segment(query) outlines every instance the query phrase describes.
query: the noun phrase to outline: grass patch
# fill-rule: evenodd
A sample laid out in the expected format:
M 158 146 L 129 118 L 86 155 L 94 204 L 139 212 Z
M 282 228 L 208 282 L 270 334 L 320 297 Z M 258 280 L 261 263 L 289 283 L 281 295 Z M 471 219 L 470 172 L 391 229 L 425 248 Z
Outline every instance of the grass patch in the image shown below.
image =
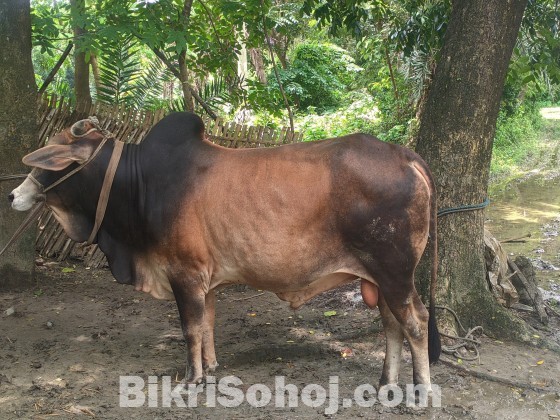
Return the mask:
M 502 117 L 498 122 L 491 166 L 491 172 L 490 191 L 502 191 L 511 182 L 532 172 L 541 173 L 560 170 L 560 119 L 547 117 L 547 113 L 539 112 L 538 108 L 522 110 L 507 118 Z M 549 108 L 557 111 L 560 116 L 560 108 Z
M 496 133 L 493 148 L 493 153 L 491 165 L 491 172 L 492 178 L 501 179 L 514 177 L 527 171 L 529 166 L 535 163 L 535 157 L 539 155 L 540 151 L 540 140 L 543 133 L 544 121 L 536 107 L 525 107 L 523 106 L 518 108 L 514 114 L 506 116 L 505 112 L 501 112 L 497 122 Z

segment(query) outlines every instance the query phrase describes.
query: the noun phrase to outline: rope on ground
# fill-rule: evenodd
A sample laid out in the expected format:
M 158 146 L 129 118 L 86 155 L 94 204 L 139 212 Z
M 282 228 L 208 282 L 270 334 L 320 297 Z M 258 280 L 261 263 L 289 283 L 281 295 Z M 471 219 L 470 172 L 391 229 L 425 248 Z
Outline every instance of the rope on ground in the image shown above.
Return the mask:
M 478 348 L 482 343 L 474 337 L 474 332 L 480 331 L 481 334 L 483 330 L 482 326 L 476 326 L 468 330 L 466 330 L 460 321 L 455 311 L 446 306 L 436 306 L 437 309 L 441 309 L 449 311 L 454 317 L 458 325 L 464 334 L 464 336 L 456 336 L 443 333 L 439 334 L 443 336 L 458 341 L 457 344 L 446 346 L 448 345 L 442 345 L 442 351 L 446 354 L 454 356 L 456 358 L 468 361 L 480 360 L 480 354 Z M 460 353 L 460 349 L 464 348 L 467 351 L 474 351 L 474 355 L 470 356 Z

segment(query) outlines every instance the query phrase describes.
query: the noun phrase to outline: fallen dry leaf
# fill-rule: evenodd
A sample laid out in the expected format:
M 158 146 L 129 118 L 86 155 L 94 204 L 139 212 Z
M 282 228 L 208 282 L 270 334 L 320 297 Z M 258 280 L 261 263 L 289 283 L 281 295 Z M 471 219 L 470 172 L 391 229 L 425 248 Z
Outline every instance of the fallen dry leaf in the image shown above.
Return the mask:
M 352 357 L 353 355 L 353 350 L 350 348 L 346 348 L 341 351 L 341 355 L 343 358 Z

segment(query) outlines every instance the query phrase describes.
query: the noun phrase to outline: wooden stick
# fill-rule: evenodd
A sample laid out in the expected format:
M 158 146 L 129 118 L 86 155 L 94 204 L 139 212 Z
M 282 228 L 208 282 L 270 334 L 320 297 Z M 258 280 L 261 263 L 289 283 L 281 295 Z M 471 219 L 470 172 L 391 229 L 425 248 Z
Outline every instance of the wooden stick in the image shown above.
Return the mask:
M 448 360 L 440 359 L 439 362 L 447 366 L 452 367 L 462 372 L 470 375 L 479 379 L 490 381 L 513 387 L 517 388 L 526 389 L 530 389 L 537 392 L 559 392 L 559 390 L 555 388 L 549 387 L 540 387 L 529 383 L 511 380 L 504 378 L 497 377 L 486 373 L 473 370 L 467 368 L 463 366 L 458 365 Z
M 233 299 L 233 301 L 241 301 L 250 299 L 261 296 L 265 294 L 264 292 L 258 294 L 246 297 Z
M 508 257 L 507 261 L 510 268 L 516 273 L 517 277 L 521 282 L 527 291 L 530 297 L 539 316 L 540 320 L 543 324 L 548 324 L 548 316 L 545 309 L 544 304 L 541 293 L 539 291 L 535 286 L 531 285 L 527 279 L 516 264 Z
M 527 238 L 529 238 L 532 236 L 531 233 L 529 233 L 522 236 L 500 241 L 502 243 L 510 243 L 523 242 L 527 242 L 523 239 Z

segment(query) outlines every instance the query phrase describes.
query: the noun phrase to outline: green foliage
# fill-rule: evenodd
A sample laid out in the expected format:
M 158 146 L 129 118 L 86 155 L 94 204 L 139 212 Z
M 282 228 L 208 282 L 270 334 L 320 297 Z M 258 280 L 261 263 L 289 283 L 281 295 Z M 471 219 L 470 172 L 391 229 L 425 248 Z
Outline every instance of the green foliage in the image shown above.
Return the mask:
M 394 41 L 397 49 L 403 52 L 406 57 L 410 56 L 416 51 L 420 51 L 425 54 L 429 54 L 436 50 L 440 50 L 443 40 L 443 36 L 446 30 L 451 5 L 449 0 L 416 0 L 404 2 L 403 6 L 406 12 L 401 14 L 393 12 L 391 15 L 393 21 L 391 26 L 389 38 Z
M 502 107 L 498 119 L 493 147 L 493 155 L 491 165 L 491 171 L 493 175 L 507 174 L 515 171 L 520 164 L 531 155 L 535 148 L 542 127 L 543 121 L 536 105 L 527 104 L 517 107 L 513 113 Z
M 521 97 L 536 101 L 546 101 L 557 102 L 560 98 L 560 39 L 558 35 L 558 2 L 554 0 L 530 0 L 525 12 L 517 42 L 509 69 L 507 83 L 510 89 L 518 92 Z
M 413 135 L 410 131 L 415 115 L 415 109 L 414 102 L 411 91 L 411 84 L 402 72 L 394 70 L 392 81 L 389 67 L 383 63 L 377 67 L 377 71 L 372 77 L 372 82 L 368 84 L 367 89 L 374 99 L 378 109 L 378 135 L 381 139 L 395 143 L 403 144 Z
M 340 105 L 344 93 L 351 85 L 353 79 L 362 69 L 357 66 L 345 50 L 332 44 L 302 43 L 295 47 L 290 56 L 290 62 L 287 69 L 279 69 L 280 80 L 287 95 L 293 104 L 297 105 L 299 109 L 304 110 L 310 107 L 320 112 Z M 269 75 L 269 89 L 277 90 L 278 86 L 274 75 Z
M 73 94 L 72 90 L 74 83 L 73 63 L 70 55 L 69 56 L 55 77 L 53 81 L 47 88 L 47 93 L 54 94 L 67 98 L 71 98 Z M 53 55 L 41 53 L 43 47 L 37 46 L 32 49 L 32 58 L 34 65 L 36 82 L 38 87 L 42 86 L 45 79 L 60 57 L 58 55 L 54 55 L 55 51 L 52 51 Z
M 141 108 L 183 108 L 180 86 L 173 75 L 150 50 L 159 49 L 176 68 L 180 54 L 184 53 L 192 84 L 211 107 L 222 115 L 231 113 L 240 108 L 250 108 L 256 116 L 256 122 L 271 126 L 285 126 L 287 119 L 283 100 L 270 66 L 263 21 L 277 57 L 287 59 L 287 68 L 279 68 L 281 81 L 296 112 L 296 124 L 309 140 L 360 131 L 375 133 L 384 140 L 401 143 L 410 138 L 415 125 L 415 115 L 430 80 L 446 27 L 451 0 L 299 0 L 295 2 L 273 0 L 207 0 L 193 3 L 189 25 L 181 14 L 184 0 L 85 0 L 87 14 L 75 17 L 89 30 L 80 41 L 80 48 L 97 56 L 101 69 L 103 87 L 96 93 L 101 100 Z M 505 87 L 496 142 L 496 156 L 515 160 L 525 140 L 520 131 L 533 129 L 525 103 L 536 101 L 557 101 L 560 97 L 560 47 L 555 6 L 557 0 L 529 0 L 518 42 Z M 72 36 L 69 0 L 32 0 L 34 62 L 39 86 L 51 69 Z M 261 84 L 249 75 L 247 80 L 237 79 L 237 57 L 242 45 L 263 50 L 268 73 L 268 85 Z M 49 88 L 50 92 L 70 97 L 73 87 L 72 60 L 70 56 Z
M 269 86 L 263 84 L 256 80 L 249 79 L 247 82 L 247 88 L 248 90 L 247 99 L 251 109 L 258 113 L 268 113 L 273 119 L 282 116 L 283 109 L 283 99 L 280 91 L 278 88 L 274 89 Z
M 165 85 L 172 83 L 174 77 L 164 64 L 159 59 L 151 59 L 147 61 L 146 69 L 138 79 L 134 89 L 135 106 L 140 109 L 156 110 L 168 107 L 168 101 L 162 97 L 162 93 L 165 89 Z
M 316 140 L 345 135 L 360 132 L 374 135 L 379 133 L 379 127 L 378 110 L 375 102 L 371 96 L 364 92 L 354 92 L 345 99 L 345 105 L 338 109 L 321 115 L 310 113 L 302 115 L 297 115 L 296 122 L 296 130 L 303 133 L 305 141 Z
M 69 22 L 69 4 L 65 2 L 55 2 L 44 0 L 33 0 L 31 4 L 32 44 L 33 44 L 32 57 L 35 69 L 37 86 L 41 87 L 45 79 L 58 60 L 63 51 L 72 39 L 69 33 L 70 29 Z M 49 87 L 46 92 L 69 98 L 73 96 L 73 89 L 74 81 L 72 56 L 69 56 Z
M 312 15 L 318 22 L 320 27 L 328 26 L 331 35 L 337 34 L 343 28 L 358 38 L 363 37 L 363 27 L 364 23 L 373 16 L 379 18 L 385 14 L 387 7 L 386 1 L 380 0 L 369 1 L 361 0 L 304 0 L 302 10 L 306 15 Z
M 141 70 L 136 55 L 138 51 L 137 42 L 131 35 L 125 38 L 108 41 L 103 48 L 107 55 L 99 64 L 100 76 L 101 85 L 97 94 L 97 99 L 102 102 L 110 104 L 123 104 L 133 107 L 135 102 L 135 80 L 139 77 Z
M 353 91 L 343 99 L 344 105 L 335 110 L 330 110 L 320 115 L 316 114 L 313 109 L 309 109 L 305 112 L 295 113 L 295 129 L 303 134 L 304 141 L 318 140 L 360 132 L 375 135 L 379 133 L 379 126 L 378 111 L 375 100 L 366 91 Z M 265 126 L 276 129 L 284 127 L 286 119 L 286 111 L 280 111 L 277 116 L 263 110 L 254 115 L 250 123 L 254 125 Z
M 69 28 L 68 23 L 68 17 L 69 9 L 68 4 L 60 2 L 54 2 L 38 1 L 36 0 L 32 2 L 31 14 L 32 32 L 32 42 L 34 47 L 39 47 L 41 54 L 47 54 L 51 56 L 55 54 L 56 46 L 56 39 L 60 38 Z

